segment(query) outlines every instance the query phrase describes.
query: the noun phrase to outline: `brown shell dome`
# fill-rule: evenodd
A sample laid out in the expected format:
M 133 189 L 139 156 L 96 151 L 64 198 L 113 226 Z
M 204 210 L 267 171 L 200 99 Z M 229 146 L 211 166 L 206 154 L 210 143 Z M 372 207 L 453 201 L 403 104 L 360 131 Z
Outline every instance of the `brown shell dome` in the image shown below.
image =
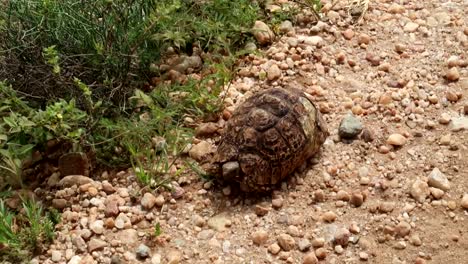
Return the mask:
M 218 177 L 223 180 L 238 182 L 244 190 L 250 191 L 261 190 L 269 190 L 286 178 L 298 167 L 319 151 L 320 147 L 329 134 L 320 113 L 308 96 L 300 90 L 294 89 L 271 88 L 257 93 L 238 106 L 227 124 L 213 161 L 214 168 Z

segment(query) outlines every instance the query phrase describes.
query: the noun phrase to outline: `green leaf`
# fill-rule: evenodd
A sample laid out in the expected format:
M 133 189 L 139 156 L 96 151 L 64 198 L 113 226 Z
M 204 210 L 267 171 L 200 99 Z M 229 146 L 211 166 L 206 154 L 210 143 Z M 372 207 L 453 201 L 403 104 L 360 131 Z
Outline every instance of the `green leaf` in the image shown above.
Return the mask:
M 37 124 L 25 117 L 22 117 L 20 121 L 20 126 L 25 127 L 32 127 L 36 125 Z
M 30 144 L 26 145 L 24 145 L 20 147 L 15 151 L 18 156 L 20 157 L 30 153 L 31 151 L 34 147 L 34 145 Z
M 10 116 L 11 117 L 4 117 L 3 119 L 6 124 L 11 128 L 16 127 L 17 125 L 14 119 Z
M 147 107 L 149 107 L 153 106 L 154 103 L 151 97 L 147 95 L 142 91 L 138 89 L 135 90 L 135 95 L 129 99 L 139 99 L 143 101 Z

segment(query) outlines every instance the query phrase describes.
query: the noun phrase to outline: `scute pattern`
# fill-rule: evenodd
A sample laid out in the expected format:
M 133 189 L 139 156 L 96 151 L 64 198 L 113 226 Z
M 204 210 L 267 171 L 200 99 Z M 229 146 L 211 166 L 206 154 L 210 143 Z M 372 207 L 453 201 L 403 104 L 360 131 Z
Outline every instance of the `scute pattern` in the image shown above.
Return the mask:
M 239 162 L 240 174 L 233 180 L 241 184 L 246 191 L 261 191 L 270 190 L 273 186 L 277 185 L 314 154 L 318 152 L 328 133 L 320 114 L 307 96 L 299 90 L 274 88 L 260 92 L 249 98 L 237 108 L 228 122 L 213 162 L 217 175 L 225 162 L 235 161 Z
M 289 154 L 288 147 L 289 147 L 287 143 L 281 135 L 276 128 L 271 128 L 263 133 L 261 146 L 260 151 L 262 153 L 272 161 L 280 161 L 286 158 Z
M 249 112 L 249 117 L 248 121 L 259 131 L 264 131 L 274 126 L 277 121 L 278 118 L 271 113 L 261 108 L 256 108 Z

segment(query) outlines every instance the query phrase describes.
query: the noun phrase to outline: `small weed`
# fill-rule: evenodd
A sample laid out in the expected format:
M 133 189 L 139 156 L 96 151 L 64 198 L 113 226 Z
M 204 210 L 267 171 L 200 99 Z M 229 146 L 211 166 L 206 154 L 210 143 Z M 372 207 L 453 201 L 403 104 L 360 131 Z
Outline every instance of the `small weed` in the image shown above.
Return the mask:
M 323 6 L 322 5 L 321 0 L 303 0 L 312 8 L 317 12 L 320 12 Z
M 32 149 L 33 145 L 27 145 L 19 146 L 17 149 L 13 150 L 13 144 L 10 144 L 8 149 L 0 149 L 0 155 L 1 159 L 0 168 L 0 176 L 3 179 L 5 186 L 0 186 L 0 189 L 4 189 L 8 185 L 14 188 L 23 188 L 22 173 L 22 158 L 26 157 L 26 153 L 28 153 Z
M 186 163 L 188 167 L 201 178 L 206 179 L 204 180 L 209 180 L 213 177 L 207 172 L 206 172 L 201 168 L 199 166 L 196 162 L 186 161 L 185 160 L 185 165 Z
M 162 234 L 162 230 L 159 222 L 157 222 L 154 226 L 153 236 L 156 237 L 160 236 Z
M 2 199 L 0 202 L 0 253 L 4 254 L 7 259 L 11 261 L 28 259 L 35 253 L 42 251 L 44 248 L 44 244 L 51 242 L 54 237 L 55 226 L 60 220 L 60 214 L 55 210 L 45 212 L 43 208 L 38 202 L 31 200 L 23 200 L 20 212 L 15 212 L 8 209 Z

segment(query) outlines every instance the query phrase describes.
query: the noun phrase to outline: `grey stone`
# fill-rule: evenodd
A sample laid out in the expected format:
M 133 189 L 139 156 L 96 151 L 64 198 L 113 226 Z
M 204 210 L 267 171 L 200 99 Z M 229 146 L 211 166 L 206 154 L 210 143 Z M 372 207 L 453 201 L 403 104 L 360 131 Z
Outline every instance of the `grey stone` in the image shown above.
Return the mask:
M 140 244 L 136 250 L 136 254 L 137 258 L 144 259 L 149 257 L 150 255 L 150 248 L 144 244 Z
M 432 187 L 433 187 L 446 191 L 450 189 L 450 183 L 446 176 L 437 168 L 434 168 L 428 177 L 428 185 Z
M 288 20 L 286 20 L 281 23 L 279 28 L 280 32 L 284 33 L 293 32 L 294 30 L 294 28 L 292 22 Z
M 361 132 L 363 128 L 362 124 L 359 118 L 355 117 L 352 113 L 348 113 L 342 120 L 339 126 L 339 128 L 338 133 L 341 138 L 348 139 L 352 139 L 358 136 Z

